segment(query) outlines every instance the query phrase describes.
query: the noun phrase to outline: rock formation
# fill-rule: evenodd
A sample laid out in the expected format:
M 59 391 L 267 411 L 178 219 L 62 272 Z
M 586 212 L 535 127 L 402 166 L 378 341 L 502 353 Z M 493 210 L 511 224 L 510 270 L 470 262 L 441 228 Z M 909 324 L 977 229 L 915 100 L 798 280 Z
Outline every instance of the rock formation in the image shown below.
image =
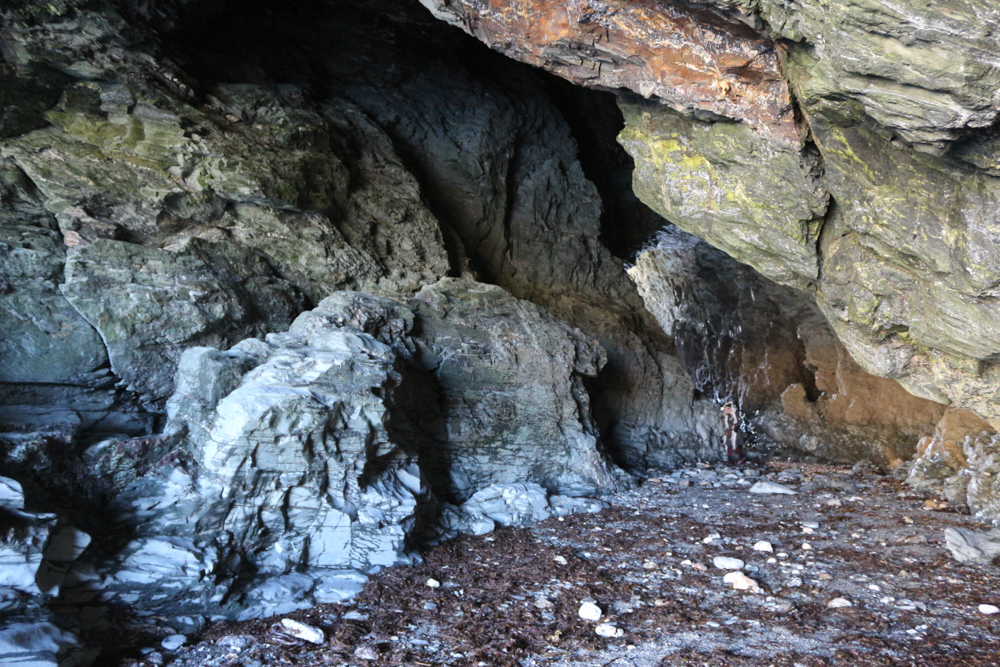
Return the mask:
M 267 0 L 233 3 L 157 0 L 142 3 L 20 0 L 0 9 L 0 526 L 13 537 L 0 544 L 0 604 L 18 624 L 0 639 L 0 655 L 53 657 L 75 637 L 58 630 L 44 604 L 79 606 L 98 597 L 168 618 L 176 632 L 197 629 L 209 615 L 246 617 L 352 594 L 374 568 L 411 561 L 420 543 L 602 506 L 599 495 L 629 483 L 625 470 L 720 458 L 718 401 L 737 400 L 757 446 L 841 461 L 918 459 L 899 468 L 915 484 L 991 520 L 1000 518 L 998 475 L 997 197 L 997 9 L 969 0 L 941 8 L 915 3 L 738 0 L 548 1 L 309 0 L 287 6 Z
M 777 142 L 751 119 L 720 113 L 741 123 L 676 113 L 680 105 L 664 94 L 662 105 L 623 105 L 628 125 L 621 140 L 636 160 L 635 190 L 647 203 L 673 223 L 704 238 L 778 282 L 809 289 L 853 358 L 869 373 L 895 379 L 917 396 L 970 409 L 997 425 L 996 334 L 996 173 L 990 157 L 994 139 L 990 126 L 998 115 L 996 46 L 987 34 L 1000 22 L 998 11 L 970 1 L 950 5 L 947 11 L 918 4 L 842 2 L 832 11 L 821 2 L 787 3 L 765 0 L 724 0 L 716 5 L 742 10 L 729 19 L 741 18 L 763 30 L 756 43 L 779 54 L 780 70 L 796 99 L 804 126 L 803 144 Z M 560 62 L 557 54 L 591 26 L 618 20 L 622 12 L 593 4 L 558 15 L 543 2 L 510 4 L 498 11 L 470 3 L 432 3 L 438 15 L 460 13 L 466 29 L 491 44 L 502 33 L 503 49 L 572 79 L 579 76 Z M 589 85 L 625 86 L 647 95 L 640 78 L 622 79 L 621 72 L 649 62 L 640 55 L 658 46 L 661 34 L 651 30 L 628 33 L 642 44 L 635 63 L 599 70 L 588 79 Z M 730 51 L 702 51 L 719 82 L 735 79 L 726 69 Z M 671 2 L 656 6 L 660 15 L 702 17 L 702 6 Z M 529 31 L 516 20 L 526 14 L 526 4 L 554 20 Z M 745 32 L 721 21 L 727 46 Z M 670 68 L 686 68 L 689 59 L 668 49 Z

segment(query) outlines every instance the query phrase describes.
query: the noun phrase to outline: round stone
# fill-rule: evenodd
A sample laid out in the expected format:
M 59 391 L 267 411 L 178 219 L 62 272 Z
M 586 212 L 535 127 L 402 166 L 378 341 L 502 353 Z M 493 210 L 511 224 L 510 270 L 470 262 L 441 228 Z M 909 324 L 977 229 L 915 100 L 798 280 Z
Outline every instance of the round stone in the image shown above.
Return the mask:
M 593 603 L 589 602 L 584 602 L 580 607 L 578 613 L 581 619 L 592 621 L 596 621 L 600 619 L 603 613 L 600 607 Z

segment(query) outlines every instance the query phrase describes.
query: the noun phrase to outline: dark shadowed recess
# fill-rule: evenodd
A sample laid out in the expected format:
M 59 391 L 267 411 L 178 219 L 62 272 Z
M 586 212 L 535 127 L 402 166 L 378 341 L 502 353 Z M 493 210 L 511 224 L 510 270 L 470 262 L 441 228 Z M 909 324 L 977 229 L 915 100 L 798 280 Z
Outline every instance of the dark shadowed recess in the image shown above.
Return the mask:
M 162 39 L 162 50 L 192 78 L 192 87 L 204 96 L 215 82 L 297 85 L 317 104 L 332 97 L 351 97 L 352 89 L 358 86 L 395 90 L 432 71 L 440 78 L 451 76 L 457 85 L 476 80 L 506 91 L 513 100 L 528 93 L 546 95 L 564 117 L 577 142 L 580 162 L 588 179 L 597 187 L 603 201 L 600 242 L 619 258 L 629 261 L 653 233 L 669 223 L 640 202 L 631 189 L 633 160 L 615 140 L 624 123 L 613 94 L 576 86 L 548 73 L 503 57 L 459 30 L 436 20 L 415 0 L 390 0 L 373 4 L 354 0 L 308 0 L 292 3 L 264 0 L 246 2 L 196 1 L 126 3 L 125 15 L 153 26 Z M 446 197 L 439 196 L 431 175 L 421 168 L 420 159 L 402 144 L 396 150 L 421 182 L 423 192 L 436 216 L 447 226 L 446 241 L 463 236 L 460 226 L 451 223 Z M 497 282 L 487 264 L 471 255 L 470 266 L 484 281 Z M 456 271 L 460 252 L 452 241 L 448 250 Z M 466 251 L 474 244 L 462 237 Z

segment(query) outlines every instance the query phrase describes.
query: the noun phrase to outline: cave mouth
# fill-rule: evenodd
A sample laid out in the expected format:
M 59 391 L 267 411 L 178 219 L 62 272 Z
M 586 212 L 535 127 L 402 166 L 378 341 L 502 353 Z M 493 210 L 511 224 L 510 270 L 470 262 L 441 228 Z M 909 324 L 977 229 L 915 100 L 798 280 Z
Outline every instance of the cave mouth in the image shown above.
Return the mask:
M 290 614 L 319 625 L 358 621 L 337 640 L 378 660 L 400 658 L 374 619 L 349 605 L 302 612 L 358 595 L 368 577 L 379 576 L 376 612 L 383 613 L 397 583 L 428 614 L 436 566 L 475 571 L 457 552 L 469 549 L 490 563 L 511 553 L 526 561 L 546 530 L 569 528 L 541 549 L 553 561 L 537 571 L 497 568 L 504 577 L 562 576 L 569 563 L 587 595 L 620 617 L 667 606 L 675 611 L 698 606 L 693 596 L 664 601 L 675 571 L 655 561 L 669 538 L 678 556 L 693 555 L 724 523 L 727 543 L 747 555 L 750 533 L 724 509 L 757 482 L 783 496 L 813 531 L 813 500 L 828 502 L 824 522 L 845 521 L 833 493 L 873 493 L 887 513 L 909 511 L 891 478 L 875 471 L 921 452 L 954 451 L 954 433 L 979 426 L 861 371 L 805 293 L 776 284 L 646 208 L 633 191 L 634 162 L 615 139 L 626 123 L 613 93 L 584 89 L 504 57 L 430 15 L 415 2 L 175 2 L 119 3 L 129 28 L 83 2 L 62 15 L 105 35 L 85 50 L 45 10 L 13 32 L 38 59 L 38 38 L 62 44 L 43 95 L 20 110 L 16 130 L 4 125 L 0 220 L 5 260 L 34 278 L 0 272 L 0 303 L 18 316 L 17 333 L 44 351 L 0 381 L 0 480 L 12 559 L 27 574 L 13 582 L 10 607 L 20 620 L 105 646 L 122 626 L 141 625 L 135 648 L 170 634 L 198 635 L 209 622 Z M 719 403 L 735 399 L 752 440 L 750 467 L 725 469 Z M 927 489 L 962 499 L 961 476 L 929 455 L 923 463 L 898 468 Z M 601 531 L 616 535 L 600 545 L 602 570 L 633 564 L 629 577 L 647 576 L 633 602 L 628 583 L 585 572 L 594 555 L 580 547 Z M 591 628 L 580 630 L 575 596 L 545 635 L 593 649 Z M 787 519 L 780 500 L 752 501 L 769 531 Z M 852 548 L 837 537 L 837 575 L 850 573 Z M 926 557 L 915 540 L 892 565 Z M 770 590 L 781 591 L 790 572 L 774 568 Z M 670 561 L 681 579 L 695 575 L 680 556 Z M 538 648 L 519 634 L 507 653 Z M 476 601 L 521 609 L 501 594 Z M 439 588 L 460 599 L 457 577 Z M 806 604 L 804 627 L 824 608 Z M 270 621 L 257 621 L 255 633 L 270 638 Z M 849 471 L 815 462 L 861 463 Z M 448 612 L 473 615 L 463 599 Z M 684 504 L 707 510 L 693 522 Z M 768 601 L 761 614 L 787 614 Z M 552 608 L 532 603 L 544 622 Z M 480 656 L 503 665 L 502 651 Z

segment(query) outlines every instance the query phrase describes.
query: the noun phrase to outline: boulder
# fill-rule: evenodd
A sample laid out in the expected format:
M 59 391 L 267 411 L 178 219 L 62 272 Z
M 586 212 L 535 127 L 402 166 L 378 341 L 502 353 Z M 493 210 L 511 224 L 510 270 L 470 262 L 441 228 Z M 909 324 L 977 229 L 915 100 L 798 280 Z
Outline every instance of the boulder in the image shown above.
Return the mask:
M 944 531 L 947 546 L 956 560 L 963 563 L 971 563 L 989 565 L 1000 553 L 1000 530 L 995 530 L 978 533 L 970 530 L 959 528 L 949 528 Z

